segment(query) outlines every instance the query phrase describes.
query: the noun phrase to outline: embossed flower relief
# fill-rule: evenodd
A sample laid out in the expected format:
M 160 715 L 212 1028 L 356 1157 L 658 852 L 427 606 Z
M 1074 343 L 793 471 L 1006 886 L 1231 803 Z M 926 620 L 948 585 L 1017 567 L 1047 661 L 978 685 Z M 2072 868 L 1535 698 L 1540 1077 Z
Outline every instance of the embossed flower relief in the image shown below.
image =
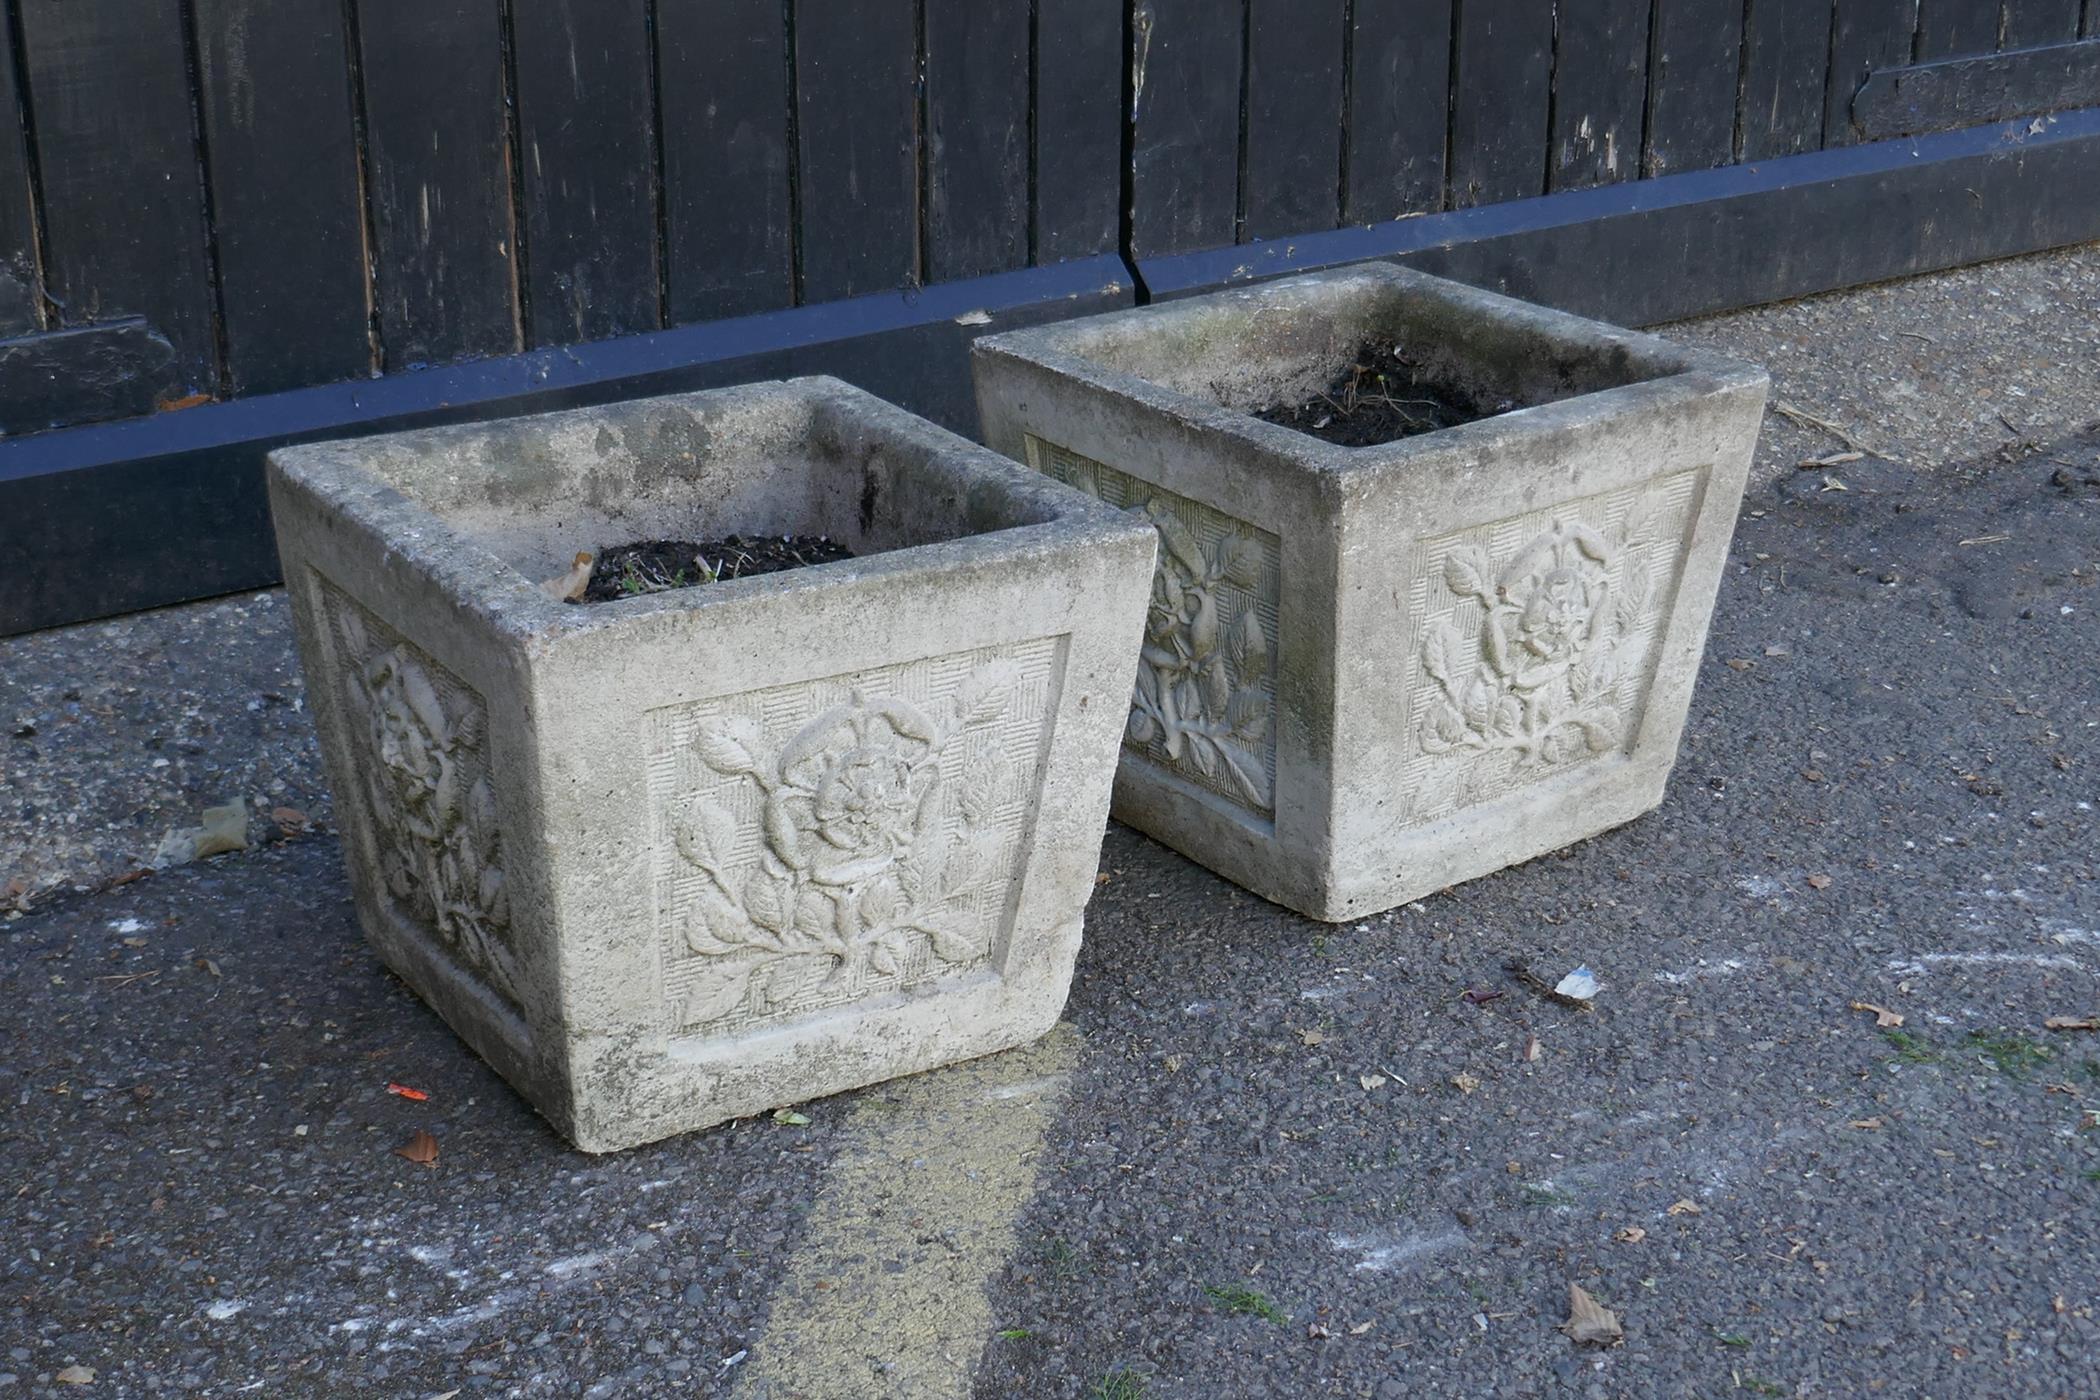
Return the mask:
M 483 735 L 483 712 L 474 704 L 448 704 L 426 661 L 404 642 L 378 643 L 357 613 L 346 606 L 341 613 L 342 633 L 354 661 L 350 671 L 372 753 L 362 773 L 379 846 L 379 861 L 390 894 L 436 932 L 460 960 L 509 995 L 516 985 L 507 936 L 511 915 L 503 870 L 494 794 L 487 776 L 476 772 Z
M 1270 806 L 1270 787 L 1263 750 L 1271 708 L 1262 687 L 1269 660 L 1269 639 L 1251 599 L 1242 599 L 1231 622 L 1227 623 L 1225 585 L 1252 591 L 1259 583 L 1262 550 L 1258 540 L 1245 533 L 1222 536 L 1205 549 L 1165 502 L 1155 497 L 1142 510 L 1160 534 L 1161 546 L 1126 736 L 1136 746 L 1155 746 L 1168 761 L 1222 784 L 1258 809 Z
M 1549 765 L 1611 750 L 1624 742 L 1627 719 L 1620 689 L 1630 662 L 1628 646 L 1646 615 L 1652 588 L 1645 562 L 1630 563 L 1629 548 L 1641 543 L 1648 516 L 1636 509 L 1608 535 L 1579 521 L 1558 521 L 1499 563 L 1477 545 L 1458 545 L 1444 556 L 1440 584 L 1460 601 L 1458 612 L 1432 621 L 1422 643 L 1422 668 L 1438 688 L 1417 733 L 1424 753 L 1508 753 L 1526 761 Z M 1468 610 L 1479 625 L 1475 634 L 1460 624 Z
M 1011 663 L 993 662 L 965 677 L 950 703 L 931 714 L 907 700 L 859 693 L 813 718 L 771 755 L 756 719 L 729 715 L 706 721 L 692 741 L 700 760 L 716 773 L 753 785 L 757 796 L 756 860 L 738 858 L 753 836 L 714 795 L 693 794 L 672 831 L 679 859 L 703 878 L 681 930 L 686 947 L 708 964 L 682 1011 L 684 1024 L 718 1019 L 744 1009 L 778 1009 L 816 968 L 824 988 L 898 977 L 919 944 L 941 963 L 957 967 L 979 962 L 989 951 L 970 901 L 979 887 L 1002 873 L 994 804 L 1012 776 L 993 745 L 967 745 L 968 732 L 995 723 L 1010 707 L 1020 672 Z M 943 765 L 959 763 L 958 780 L 944 786 Z

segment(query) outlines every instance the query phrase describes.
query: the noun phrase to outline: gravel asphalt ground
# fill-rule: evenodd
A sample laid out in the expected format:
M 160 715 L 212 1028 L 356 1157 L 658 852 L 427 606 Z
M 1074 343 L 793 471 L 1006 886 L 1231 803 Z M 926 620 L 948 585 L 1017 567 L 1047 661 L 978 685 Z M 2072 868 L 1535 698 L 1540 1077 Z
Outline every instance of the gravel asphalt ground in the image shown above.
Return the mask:
M 271 772 L 314 819 L 243 852 L 121 883 L 43 889 L 0 926 L 0 1396 L 150 1395 L 1175 1397 L 1355 1396 L 2091 1396 L 2100 1347 L 2100 1033 L 2046 1026 L 2100 1012 L 2100 435 L 2070 433 L 1913 467 L 1877 459 L 1769 472 L 1746 503 L 1679 765 L 1663 809 L 1617 832 L 1356 925 L 1320 926 L 1267 905 L 1125 828 L 1111 828 L 1066 1027 L 1037 1049 L 828 1100 L 605 1159 L 571 1152 L 360 944 L 322 796 L 240 744 L 302 745 L 296 720 L 241 707 L 239 685 L 268 684 L 299 711 L 270 604 L 248 599 L 220 695 L 196 660 L 201 709 L 236 714 L 236 743 L 187 756 L 212 775 Z M 111 682 L 92 628 L 32 640 L 84 697 L 156 682 L 145 669 Z M 1573 1284 L 1617 1314 L 1622 1345 L 1581 1347 L 1561 1333 Z M 1604 985 L 1588 1010 L 1545 998 L 1512 965 L 1550 981 L 1585 963 Z M 174 613 L 109 626 L 168 630 L 206 646 L 211 626 Z M 396 1152 L 420 1130 L 438 1147 L 427 1166 Z M 198 781 L 178 801 L 203 807 L 224 796 Z

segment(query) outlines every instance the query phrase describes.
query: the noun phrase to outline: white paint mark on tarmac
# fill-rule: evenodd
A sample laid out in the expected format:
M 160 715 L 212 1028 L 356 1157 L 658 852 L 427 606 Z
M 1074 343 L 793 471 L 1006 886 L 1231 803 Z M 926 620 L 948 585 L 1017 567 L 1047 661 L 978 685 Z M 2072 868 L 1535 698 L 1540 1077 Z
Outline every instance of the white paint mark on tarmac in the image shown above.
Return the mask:
M 601 1251 L 581 1254 L 556 1260 L 546 1265 L 544 1271 L 548 1275 L 557 1279 L 566 1279 L 572 1276 L 598 1267 L 607 1261 L 608 1253 Z
M 1699 959 L 1695 966 L 1682 970 L 1656 972 L 1653 978 L 1659 982 L 1675 985 L 1686 984 L 1701 978 L 1731 975 L 1746 969 L 1750 965 L 1741 959 L 1727 958 L 1710 962 L 1704 959 Z
M 738 1396 L 836 1400 L 881 1396 L 964 1400 L 993 1325 L 986 1287 L 1016 1247 L 1015 1219 L 1034 1194 L 1046 1136 L 1063 1103 L 1080 1043 L 1076 1031 L 1063 1024 L 1032 1046 L 865 1090 L 842 1130 L 849 1138 L 831 1167 L 767 1310 L 765 1324 L 733 1391 Z
M 1469 1237 L 1461 1230 L 1455 1229 L 1434 1233 L 1430 1232 L 1406 1233 L 1397 1229 L 1381 1229 L 1358 1235 L 1333 1235 L 1329 1241 L 1337 1251 L 1361 1255 L 1354 1269 L 1361 1272 L 1392 1272 L 1416 1259 L 1446 1252 L 1469 1243 Z
M 1953 952 L 1920 954 L 1914 958 L 1891 960 L 1887 966 L 1890 971 L 1903 975 L 1914 976 L 1923 975 L 1935 967 L 1950 966 L 2024 966 L 2047 970 L 2089 971 L 2086 964 L 2073 957 L 2062 955 L 2003 952 Z

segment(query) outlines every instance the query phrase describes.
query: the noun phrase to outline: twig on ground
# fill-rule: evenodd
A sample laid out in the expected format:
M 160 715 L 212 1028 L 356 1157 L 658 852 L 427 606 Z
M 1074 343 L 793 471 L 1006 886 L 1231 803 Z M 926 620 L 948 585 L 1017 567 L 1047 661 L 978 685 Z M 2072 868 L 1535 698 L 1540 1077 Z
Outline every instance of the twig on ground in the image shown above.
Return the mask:
M 1866 443 L 1842 426 L 1783 401 L 1773 400 L 1771 410 L 1797 425 L 1822 431 L 1837 439 L 1849 449 L 1885 460 L 1895 460 Z

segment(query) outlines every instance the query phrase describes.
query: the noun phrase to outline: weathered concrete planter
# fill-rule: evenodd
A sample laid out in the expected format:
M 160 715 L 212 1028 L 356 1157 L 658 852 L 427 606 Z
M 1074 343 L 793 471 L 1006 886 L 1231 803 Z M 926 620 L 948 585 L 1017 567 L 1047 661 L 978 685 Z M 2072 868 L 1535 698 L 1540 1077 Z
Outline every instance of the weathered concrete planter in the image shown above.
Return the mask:
M 979 340 L 973 360 L 987 443 L 1155 522 L 1164 545 L 1115 795 L 1115 815 L 1268 898 L 1329 921 L 1387 908 L 1616 826 L 1657 805 L 1672 764 L 1766 396 L 1762 371 L 1391 266 L 1376 264 Z M 1405 345 L 1433 380 L 1527 408 L 1383 445 L 1346 449 L 1250 416 L 1249 410 L 1311 398 L 1373 341 Z
M 606 1151 L 1022 1043 L 1049 1029 L 1063 1006 L 1094 874 L 1155 548 L 1150 528 L 836 381 L 813 379 L 279 451 L 269 465 L 276 530 L 364 930 L 386 961 L 579 1147 Z M 533 582 L 561 574 L 578 548 L 771 532 L 832 535 L 862 557 L 773 575 L 581 606 L 550 601 Z

